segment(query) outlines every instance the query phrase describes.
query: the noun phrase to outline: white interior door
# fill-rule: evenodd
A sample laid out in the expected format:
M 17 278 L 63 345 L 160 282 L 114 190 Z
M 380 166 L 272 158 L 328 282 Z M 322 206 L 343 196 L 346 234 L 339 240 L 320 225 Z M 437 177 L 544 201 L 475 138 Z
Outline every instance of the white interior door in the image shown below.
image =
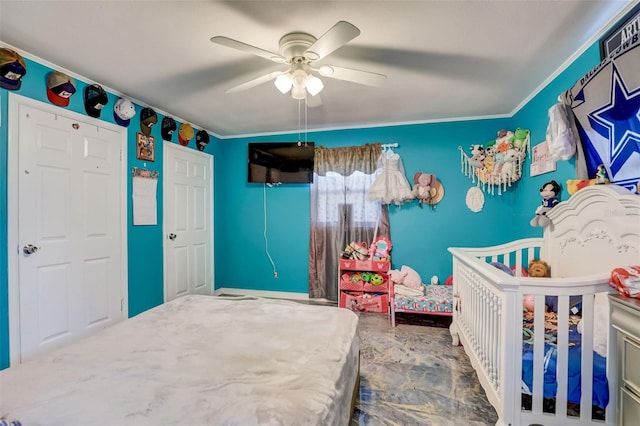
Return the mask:
M 164 141 L 164 183 L 163 198 L 164 262 L 165 302 L 187 294 L 213 294 L 213 156 Z
M 18 165 L 10 179 L 17 179 L 17 194 L 12 194 L 11 203 L 17 202 L 17 211 L 10 223 L 17 222 L 16 238 L 18 313 L 12 319 L 19 319 L 19 343 L 20 361 L 38 352 L 71 342 L 126 318 L 124 311 L 122 241 L 122 210 L 126 208 L 121 204 L 122 172 L 121 154 L 123 134 L 116 126 L 98 127 L 95 120 L 43 104 L 21 103 L 12 103 L 10 122 L 17 125 L 17 133 L 10 136 L 17 139 L 17 157 L 11 154 L 9 161 Z

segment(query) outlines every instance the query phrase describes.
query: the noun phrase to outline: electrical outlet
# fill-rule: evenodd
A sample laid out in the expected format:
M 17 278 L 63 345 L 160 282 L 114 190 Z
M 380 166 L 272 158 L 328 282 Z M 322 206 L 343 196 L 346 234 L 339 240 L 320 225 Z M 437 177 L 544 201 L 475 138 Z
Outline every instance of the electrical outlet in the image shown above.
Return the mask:
M 274 271 L 274 278 L 276 278 L 277 280 L 278 276 L 278 272 L 276 271 Z

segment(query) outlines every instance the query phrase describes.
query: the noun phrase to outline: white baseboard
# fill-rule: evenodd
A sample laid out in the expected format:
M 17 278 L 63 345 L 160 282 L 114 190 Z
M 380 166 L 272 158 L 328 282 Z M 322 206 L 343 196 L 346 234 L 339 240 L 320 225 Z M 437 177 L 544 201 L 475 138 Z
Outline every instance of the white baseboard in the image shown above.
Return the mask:
M 276 291 L 254 290 L 248 289 L 226 288 L 219 288 L 214 291 L 214 295 L 218 296 L 222 294 L 238 296 L 250 296 L 281 299 L 300 300 L 309 300 L 309 297 L 307 293 L 284 292 Z

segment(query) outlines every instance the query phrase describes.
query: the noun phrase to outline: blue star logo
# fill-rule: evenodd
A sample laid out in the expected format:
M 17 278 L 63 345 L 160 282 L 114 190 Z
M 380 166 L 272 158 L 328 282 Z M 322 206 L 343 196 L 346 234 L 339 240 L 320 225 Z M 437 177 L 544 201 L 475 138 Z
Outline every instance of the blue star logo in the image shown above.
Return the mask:
M 593 130 L 609 141 L 609 168 L 613 176 L 617 174 L 634 152 L 640 153 L 640 88 L 629 92 L 617 68 L 613 63 L 611 90 L 612 90 L 610 102 L 598 109 L 588 114 L 589 121 Z

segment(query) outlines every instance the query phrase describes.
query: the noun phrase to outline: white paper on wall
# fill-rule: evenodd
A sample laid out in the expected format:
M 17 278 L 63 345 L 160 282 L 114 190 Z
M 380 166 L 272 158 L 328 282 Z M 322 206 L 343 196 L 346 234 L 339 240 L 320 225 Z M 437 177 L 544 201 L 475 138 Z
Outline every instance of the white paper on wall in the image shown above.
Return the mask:
M 133 169 L 133 189 L 132 193 L 133 209 L 133 225 L 157 225 L 157 201 L 156 197 L 158 176 L 158 172 L 135 168 Z

